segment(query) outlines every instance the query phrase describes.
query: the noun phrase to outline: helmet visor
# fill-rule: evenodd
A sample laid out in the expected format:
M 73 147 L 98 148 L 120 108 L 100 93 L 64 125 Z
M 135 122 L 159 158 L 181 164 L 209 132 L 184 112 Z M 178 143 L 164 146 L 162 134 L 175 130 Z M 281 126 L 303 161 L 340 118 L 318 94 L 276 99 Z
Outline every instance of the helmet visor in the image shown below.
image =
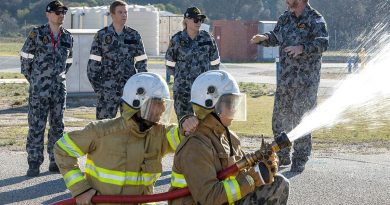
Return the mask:
M 218 115 L 222 118 L 232 119 L 235 121 L 246 121 L 246 95 L 241 93 L 242 94 L 226 94 L 221 96 L 215 106 L 215 110 Z
M 145 102 L 141 107 L 140 111 L 141 115 L 142 118 L 151 122 L 163 124 L 168 124 L 170 123 L 170 119 L 173 108 L 173 101 L 169 99 L 151 98 L 145 100 Z

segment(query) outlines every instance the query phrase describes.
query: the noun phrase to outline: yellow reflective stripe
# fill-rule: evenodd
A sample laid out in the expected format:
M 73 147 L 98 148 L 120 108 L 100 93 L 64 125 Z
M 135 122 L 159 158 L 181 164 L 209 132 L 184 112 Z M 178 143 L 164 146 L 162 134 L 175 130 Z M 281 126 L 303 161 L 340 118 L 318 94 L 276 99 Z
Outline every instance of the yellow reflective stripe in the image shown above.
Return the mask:
M 177 173 L 173 171 L 172 170 L 171 177 L 171 184 L 173 187 L 182 188 L 187 187 L 187 185 L 184 175 Z
M 58 145 L 71 156 L 74 157 L 80 157 L 85 155 L 80 149 L 70 138 L 67 133 L 65 133 L 62 138 L 60 138 L 57 142 Z
M 223 181 L 223 184 L 228 198 L 228 202 L 229 204 L 233 204 L 236 201 L 240 199 L 241 199 L 241 195 L 240 188 L 237 181 L 234 176 L 233 177 L 229 177 L 229 178 Z
M 65 183 L 68 188 L 72 186 L 72 185 L 85 179 L 83 174 L 80 169 L 77 169 L 70 171 L 65 174 L 63 178 L 64 178 Z
M 151 185 L 156 182 L 159 177 L 162 173 L 155 173 L 133 172 L 125 172 L 113 170 L 105 169 L 106 168 L 97 167 L 92 160 L 88 159 L 87 158 L 86 164 L 85 173 L 90 175 L 92 176 L 101 182 L 122 186 L 126 184 L 127 185 L 142 185 L 147 186 Z
M 180 143 L 180 139 L 179 134 L 178 127 L 174 127 L 172 128 L 171 128 L 169 132 L 166 133 L 166 137 L 168 141 L 171 148 L 175 151 L 177 147 Z

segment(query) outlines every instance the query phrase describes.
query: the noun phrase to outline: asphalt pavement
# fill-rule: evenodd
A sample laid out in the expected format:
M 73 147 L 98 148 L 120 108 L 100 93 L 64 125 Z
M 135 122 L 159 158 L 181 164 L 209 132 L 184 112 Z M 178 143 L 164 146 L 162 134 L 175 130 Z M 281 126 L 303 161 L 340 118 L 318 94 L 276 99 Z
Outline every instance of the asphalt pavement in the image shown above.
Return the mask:
M 343 205 L 390 205 L 390 153 L 386 152 L 373 154 L 333 153 L 325 153 L 318 151 L 314 151 L 312 156 L 306 167 L 305 171 L 299 175 L 289 172 L 289 168 L 282 168 L 279 173 L 290 179 L 290 194 L 288 204 L 293 205 L 332 205 L 336 204 Z M 27 168 L 26 155 L 24 151 L 11 151 L 4 148 L 0 148 L 0 153 L 2 157 L 0 159 L 0 204 L 50 204 L 71 197 L 69 192 L 66 188 L 60 174 L 52 174 L 47 171 L 48 165 L 46 159 L 41 168 L 41 176 L 34 178 L 29 178 L 24 175 Z M 167 191 L 169 187 L 172 160 L 172 156 L 168 156 L 164 158 L 164 171 L 161 178 L 156 183 L 156 192 L 159 193 Z M 85 160 L 81 159 L 79 163 L 83 166 Z M 161 202 L 157 204 L 166 204 L 166 202 Z

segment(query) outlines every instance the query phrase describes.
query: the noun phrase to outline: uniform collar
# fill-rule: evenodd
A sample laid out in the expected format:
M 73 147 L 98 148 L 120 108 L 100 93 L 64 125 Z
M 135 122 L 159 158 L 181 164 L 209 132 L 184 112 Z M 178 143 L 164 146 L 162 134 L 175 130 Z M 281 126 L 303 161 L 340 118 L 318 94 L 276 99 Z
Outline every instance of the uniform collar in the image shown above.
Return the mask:
M 136 122 L 134 118 L 129 118 L 131 119 L 124 119 L 126 122 L 127 127 L 131 130 L 130 131 L 131 135 L 135 137 L 144 138 L 148 133 L 155 125 L 154 125 L 142 132 L 143 131 L 140 131 L 138 123 Z
M 201 123 L 206 127 L 214 131 L 214 133 L 220 137 L 226 130 L 222 123 L 211 114 L 208 114 L 202 121 Z
M 114 24 L 110 24 L 108 27 L 108 31 L 113 32 L 111 33 L 116 33 L 115 29 L 113 25 Z M 122 32 L 122 34 L 126 32 L 128 27 L 125 25 L 124 26 Z
M 49 24 L 45 24 L 44 27 L 44 32 L 49 33 L 51 32 L 50 25 Z M 64 34 L 64 30 L 63 26 L 60 26 L 59 31 L 61 34 Z
M 306 17 L 311 9 L 311 6 L 308 4 L 307 3 L 303 11 L 302 10 L 302 14 L 298 17 L 297 17 L 293 11 L 288 11 L 290 12 L 290 16 L 293 18 L 299 18 L 298 19 Z
M 114 24 L 110 24 L 108 27 L 108 31 L 115 33 L 115 29 L 113 25 Z
M 202 34 L 201 30 L 199 30 L 198 35 L 194 38 L 196 39 L 191 39 L 189 35 L 188 34 L 187 30 L 185 28 L 183 31 L 183 37 L 186 39 L 190 39 L 188 40 L 194 41 L 200 38 Z
M 304 17 L 308 16 L 310 9 L 311 11 L 311 6 L 308 4 L 307 3 L 300 17 L 301 18 L 306 18 Z

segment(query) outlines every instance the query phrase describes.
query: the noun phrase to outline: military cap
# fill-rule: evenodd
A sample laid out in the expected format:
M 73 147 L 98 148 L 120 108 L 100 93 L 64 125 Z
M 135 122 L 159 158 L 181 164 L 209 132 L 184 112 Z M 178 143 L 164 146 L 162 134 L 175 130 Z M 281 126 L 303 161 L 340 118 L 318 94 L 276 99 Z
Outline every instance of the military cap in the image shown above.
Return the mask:
M 57 1 L 51 1 L 46 7 L 46 12 L 51 12 L 56 11 L 61 8 L 62 8 L 67 11 L 68 9 L 61 1 L 55 0 Z
M 206 18 L 206 17 L 203 13 L 202 15 L 200 9 L 196 8 L 198 7 L 189 7 L 191 8 L 187 8 L 186 12 L 184 14 L 184 18 Z

